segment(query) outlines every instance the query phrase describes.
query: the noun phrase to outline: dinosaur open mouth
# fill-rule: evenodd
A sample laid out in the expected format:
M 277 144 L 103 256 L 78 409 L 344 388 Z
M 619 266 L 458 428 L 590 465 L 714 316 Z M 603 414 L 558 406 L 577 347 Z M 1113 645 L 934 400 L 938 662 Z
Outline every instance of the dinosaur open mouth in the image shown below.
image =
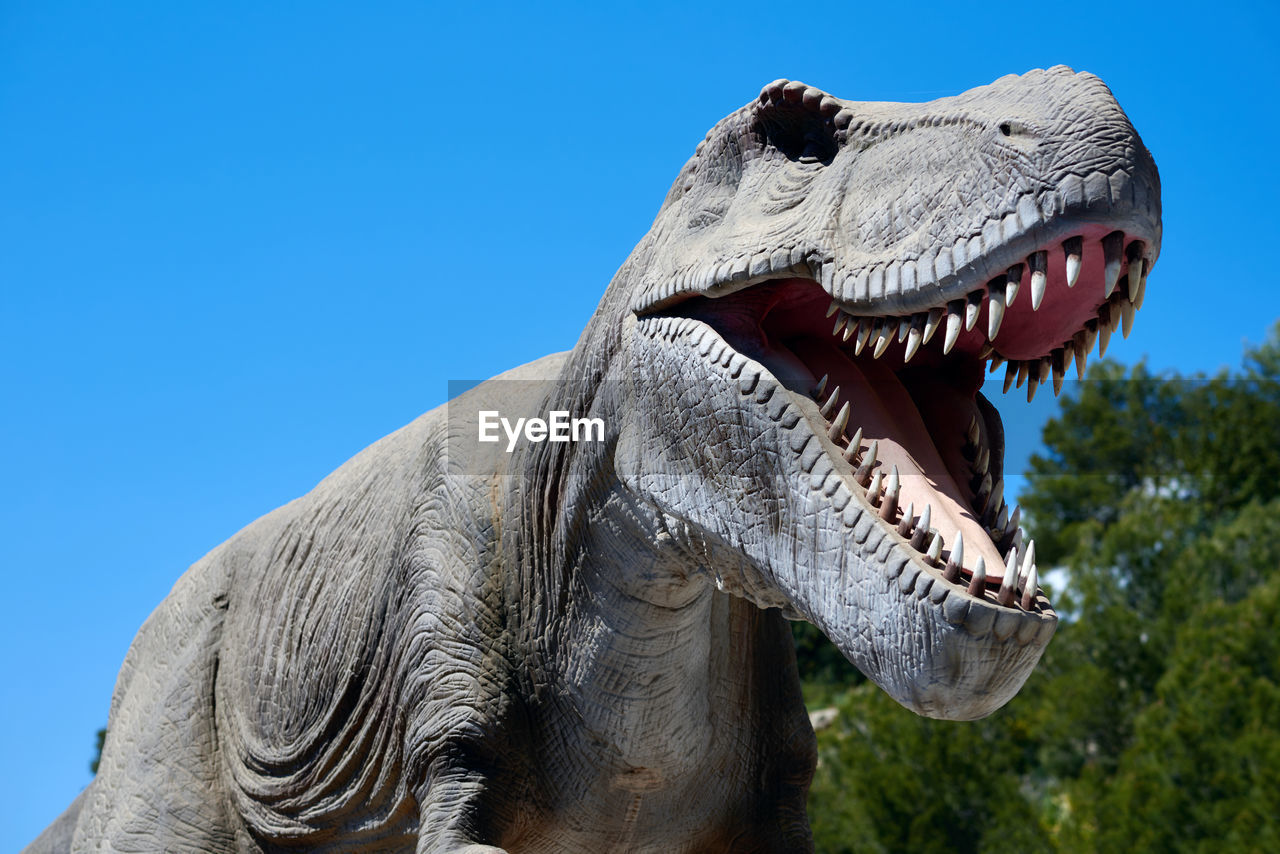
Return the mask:
M 924 567 L 938 579 L 973 596 L 1022 611 L 1052 611 L 1038 586 L 1033 542 L 1023 543 L 1018 509 L 1010 510 L 1003 497 L 1003 431 L 997 411 L 980 392 L 986 367 L 1006 366 L 1004 389 L 1027 384 L 1029 400 L 1041 383 L 1051 383 L 1056 394 L 1072 361 L 1081 375 L 1095 339 L 1104 353 L 1110 334 L 1122 324 L 1126 335 L 1144 295 L 1148 243 L 1095 224 L 1037 250 L 983 286 L 908 316 L 882 316 L 836 302 L 813 279 L 801 278 L 767 279 L 718 298 L 694 297 L 662 313 L 703 321 L 740 354 L 760 362 L 790 394 L 832 456 L 842 457 L 862 499 L 878 518 L 919 552 Z

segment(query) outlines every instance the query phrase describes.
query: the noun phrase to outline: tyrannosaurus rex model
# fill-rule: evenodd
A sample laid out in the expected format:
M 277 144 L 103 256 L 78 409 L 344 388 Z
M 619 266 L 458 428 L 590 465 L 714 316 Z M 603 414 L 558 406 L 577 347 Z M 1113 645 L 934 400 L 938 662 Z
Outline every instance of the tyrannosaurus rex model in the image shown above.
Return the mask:
M 653 225 L 611 283 L 577 346 L 484 383 L 360 453 L 305 496 L 255 522 L 191 567 L 139 632 L 119 676 L 98 776 L 31 851 L 236 851 L 599 852 L 810 851 L 804 797 L 816 758 L 786 619 L 809 619 L 896 701 L 923 715 L 962 720 L 990 714 L 1017 692 L 1053 634 L 1057 617 L 1038 588 L 1034 553 L 1002 499 L 1003 433 L 996 411 L 978 391 L 987 365 L 1007 364 L 1007 384 L 1055 384 L 1138 309 L 1161 239 L 1159 184 L 1153 161 L 1107 88 L 1099 79 L 1058 66 L 925 104 L 853 103 L 783 79 L 715 126 L 680 173 Z

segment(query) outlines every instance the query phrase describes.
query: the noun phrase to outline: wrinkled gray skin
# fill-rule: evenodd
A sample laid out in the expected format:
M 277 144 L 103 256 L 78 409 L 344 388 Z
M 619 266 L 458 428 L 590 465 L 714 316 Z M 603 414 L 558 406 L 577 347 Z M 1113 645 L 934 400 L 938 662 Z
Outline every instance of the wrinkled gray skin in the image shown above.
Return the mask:
M 578 852 L 811 851 L 804 798 L 816 758 L 785 618 L 812 620 L 872 679 L 906 707 L 937 718 L 974 719 L 996 710 L 1019 689 L 1051 636 L 1057 618 L 1031 579 L 1001 599 L 1002 560 L 1019 536 L 971 487 L 953 487 L 969 511 L 934 495 L 934 526 L 946 540 L 938 560 L 895 530 L 912 482 L 918 516 L 929 484 L 946 481 L 971 420 L 998 479 L 1002 444 L 998 420 L 966 390 L 945 415 L 915 415 L 897 385 L 876 396 L 851 396 L 852 422 L 835 438 L 810 389 L 823 358 L 856 382 L 851 364 L 904 366 L 903 343 L 887 339 L 883 362 L 851 355 L 798 358 L 755 333 L 752 298 L 789 279 L 788 305 L 814 304 L 831 347 L 830 297 L 865 327 L 884 315 L 946 327 L 946 305 L 975 292 L 1003 290 L 1005 270 L 1049 246 L 1048 298 L 1036 314 L 1025 295 L 1007 311 L 994 351 L 1045 382 L 1062 351 L 1118 324 L 1160 248 L 1159 189 L 1153 162 L 1109 92 L 1096 78 L 1055 67 L 923 105 L 849 103 L 782 80 L 716 126 L 678 177 L 653 226 L 614 279 L 576 347 L 493 379 L 368 448 L 303 497 L 253 523 L 190 568 L 139 632 L 119 675 L 98 777 L 28 851 L 261 851 Z M 558 409 L 605 419 L 606 442 L 476 444 L 474 414 L 485 407 L 523 415 Z M 974 331 L 962 330 L 944 359 L 941 331 L 916 356 L 922 376 L 954 362 L 981 371 L 991 308 L 983 301 Z M 854 474 L 877 430 L 887 458 L 905 466 L 899 509 Z M 929 470 L 919 446 L 904 452 L 888 434 L 923 418 L 947 472 Z M 1099 282 L 1117 276 L 1098 240 L 1120 230 L 1129 246 L 1117 295 L 1108 298 Z M 1083 235 L 1082 283 L 1066 288 L 1061 242 Z M 967 545 L 957 582 L 944 579 L 956 513 Z M 872 427 L 847 460 L 845 447 L 862 417 Z M 972 585 L 977 558 L 986 556 L 987 585 Z

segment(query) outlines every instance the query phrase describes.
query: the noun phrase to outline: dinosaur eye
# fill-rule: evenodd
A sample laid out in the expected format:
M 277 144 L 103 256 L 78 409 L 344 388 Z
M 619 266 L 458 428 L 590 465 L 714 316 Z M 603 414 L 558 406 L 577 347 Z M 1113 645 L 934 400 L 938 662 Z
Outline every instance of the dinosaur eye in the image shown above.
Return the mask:
M 1036 132 L 1033 127 L 1021 121 L 1014 119 L 1002 121 L 998 126 L 998 128 L 1003 137 L 1032 139 L 1037 136 Z
M 830 144 L 826 138 L 820 138 L 811 132 L 805 136 L 804 147 L 797 160 L 802 163 L 810 163 L 823 162 L 830 159 L 832 153 Z

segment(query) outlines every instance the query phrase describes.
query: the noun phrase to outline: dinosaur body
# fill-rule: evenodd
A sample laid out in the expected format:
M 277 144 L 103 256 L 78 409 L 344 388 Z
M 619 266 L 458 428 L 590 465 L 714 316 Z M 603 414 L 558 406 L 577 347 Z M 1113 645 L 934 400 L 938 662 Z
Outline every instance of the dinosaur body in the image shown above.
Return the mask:
M 989 714 L 1013 696 L 1039 658 L 1057 623 L 999 487 L 1003 441 L 998 417 L 977 391 L 985 364 L 1000 357 L 1028 383 L 1054 382 L 1092 339 L 1131 319 L 1159 246 L 1159 187 L 1153 163 L 1110 94 L 1097 79 L 1058 67 L 924 105 L 857 105 L 781 80 L 715 128 L 680 174 L 651 230 L 616 276 L 577 346 L 484 383 L 363 451 L 305 496 L 258 520 L 194 565 L 142 628 L 120 672 L 98 778 L 30 850 L 549 852 L 810 851 L 804 801 L 815 758 L 786 618 L 810 619 L 896 700 L 922 714 L 963 720 Z M 604 422 L 602 441 L 478 442 L 480 412 L 525 418 L 559 411 Z

